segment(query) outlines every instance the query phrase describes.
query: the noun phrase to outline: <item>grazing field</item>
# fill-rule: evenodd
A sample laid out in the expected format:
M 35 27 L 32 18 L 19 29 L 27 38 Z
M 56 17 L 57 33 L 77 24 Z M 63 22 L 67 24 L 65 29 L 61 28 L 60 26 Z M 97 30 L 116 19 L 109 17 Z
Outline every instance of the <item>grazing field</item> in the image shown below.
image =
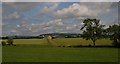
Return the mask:
M 3 62 L 117 62 L 118 58 L 118 52 L 117 48 L 68 48 L 64 47 L 66 48 L 50 47 L 42 47 L 35 45 L 37 46 L 33 45 L 30 45 L 32 46 L 3 46 Z
M 2 55 L 3 53 L 2 60 L 4 62 L 117 62 L 118 60 L 118 52 L 117 48 L 97 48 L 83 47 L 79 48 L 69 47 L 51 47 L 51 45 L 57 46 L 62 45 L 68 46 L 75 45 L 87 45 L 92 44 L 92 41 L 88 41 L 81 38 L 63 38 L 51 39 L 47 39 L 43 38 L 45 39 L 14 39 L 14 44 L 18 45 L 16 46 L 3 46 L 2 49 L 3 50 Z M 111 45 L 112 42 L 108 39 L 101 39 L 96 42 L 96 45 Z M 6 41 L 5 39 L 4 41 Z
M 117 62 L 118 60 L 118 52 L 117 48 L 73 48 L 63 47 L 65 48 L 61 47 L 63 48 L 57 47 L 43 47 L 36 45 L 32 45 L 26 46 L 28 45 L 23 46 L 19 45 L 17 46 L 3 46 L 3 62 Z

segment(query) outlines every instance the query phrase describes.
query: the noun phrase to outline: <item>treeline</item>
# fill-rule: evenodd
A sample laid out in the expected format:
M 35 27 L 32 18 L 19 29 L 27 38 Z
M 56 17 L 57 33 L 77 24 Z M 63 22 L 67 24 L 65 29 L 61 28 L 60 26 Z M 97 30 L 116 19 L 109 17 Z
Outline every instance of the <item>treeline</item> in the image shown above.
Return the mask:
M 50 36 L 54 38 L 77 38 L 81 37 L 81 34 L 77 33 L 49 33 L 47 34 L 42 34 L 38 36 L 41 37 L 45 37 Z
M 9 39 L 7 38 L 12 37 L 14 39 L 32 39 L 37 38 L 41 38 L 43 37 L 33 36 L 4 36 L 6 37 L 2 37 L 2 39 Z
M 77 38 L 81 37 L 81 34 L 73 33 L 49 33 L 47 34 L 43 34 L 36 36 L 9 36 L 12 37 L 14 39 L 40 39 L 44 38 L 48 36 L 50 36 L 54 38 Z M 10 37 L 8 36 L 4 36 L 6 37 L 2 37 L 2 39 L 8 39 Z

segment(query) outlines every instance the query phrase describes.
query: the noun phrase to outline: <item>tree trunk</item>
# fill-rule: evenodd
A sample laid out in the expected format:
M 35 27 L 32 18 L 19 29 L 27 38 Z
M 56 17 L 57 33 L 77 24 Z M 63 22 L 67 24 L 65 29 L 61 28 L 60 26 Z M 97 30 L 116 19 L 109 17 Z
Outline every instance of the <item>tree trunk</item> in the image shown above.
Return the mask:
M 93 40 L 93 45 L 95 48 L 95 40 Z
M 118 45 L 118 43 L 117 39 L 114 39 L 113 45 L 116 46 Z

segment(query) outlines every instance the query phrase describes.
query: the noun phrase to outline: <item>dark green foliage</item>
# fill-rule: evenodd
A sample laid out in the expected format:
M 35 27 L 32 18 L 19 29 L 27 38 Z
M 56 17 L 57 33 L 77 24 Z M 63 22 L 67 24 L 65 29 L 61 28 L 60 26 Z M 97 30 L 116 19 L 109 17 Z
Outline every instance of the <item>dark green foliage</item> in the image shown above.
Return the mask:
M 107 33 L 109 36 L 112 41 L 113 39 L 113 45 L 119 47 L 120 47 L 120 25 L 119 25 L 114 24 L 114 25 L 108 27 L 110 28 L 107 28 L 108 33 Z
M 1 42 L 4 47 L 6 44 L 6 43 L 7 42 L 3 41 Z
M 82 37 L 87 40 L 92 40 L 93 44 L 94 47 L 95 45 L 96 40 L 102 38 L 104 36 L 101 36 L 105 33 L 102 31 L 104 31 L 103 27 L 106 25 L 101 25 L 100 22 L 100 20 L 96 19 L 90 19 L 88 18 L 83 21 L 84 24 L 82 28 L 80 29 L 83 30 L 84 30 L 83 33 Z

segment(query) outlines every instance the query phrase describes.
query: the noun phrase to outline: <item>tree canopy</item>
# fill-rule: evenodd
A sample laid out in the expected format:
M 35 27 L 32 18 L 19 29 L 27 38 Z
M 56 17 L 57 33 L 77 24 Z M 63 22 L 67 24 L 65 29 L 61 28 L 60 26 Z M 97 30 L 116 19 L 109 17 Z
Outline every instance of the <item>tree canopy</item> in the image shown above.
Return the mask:
M 118 24 L 119 25 L 115 24 L 108 27 L 110 28 L 107 28 L 107 31 L 109 32 L 107 32 L 111 40 L 113 40 L 113 45 L 116 46 L 120 46 L 120 25 Z
M 82 31 L 83 29 L 83 33 L 82 37 L 87 40 L 92 40 L 93 44 L 94 47 L 95 45 L 96 40 L 102 38 L 102 33 L 103 35 L 104 28 L 102 28 L 106 25 L 102 25 L 101 26 L 100 21 L 99 19 L 92 19 L 88 18 L 83 21 L 84 24 L 81 28 Z

